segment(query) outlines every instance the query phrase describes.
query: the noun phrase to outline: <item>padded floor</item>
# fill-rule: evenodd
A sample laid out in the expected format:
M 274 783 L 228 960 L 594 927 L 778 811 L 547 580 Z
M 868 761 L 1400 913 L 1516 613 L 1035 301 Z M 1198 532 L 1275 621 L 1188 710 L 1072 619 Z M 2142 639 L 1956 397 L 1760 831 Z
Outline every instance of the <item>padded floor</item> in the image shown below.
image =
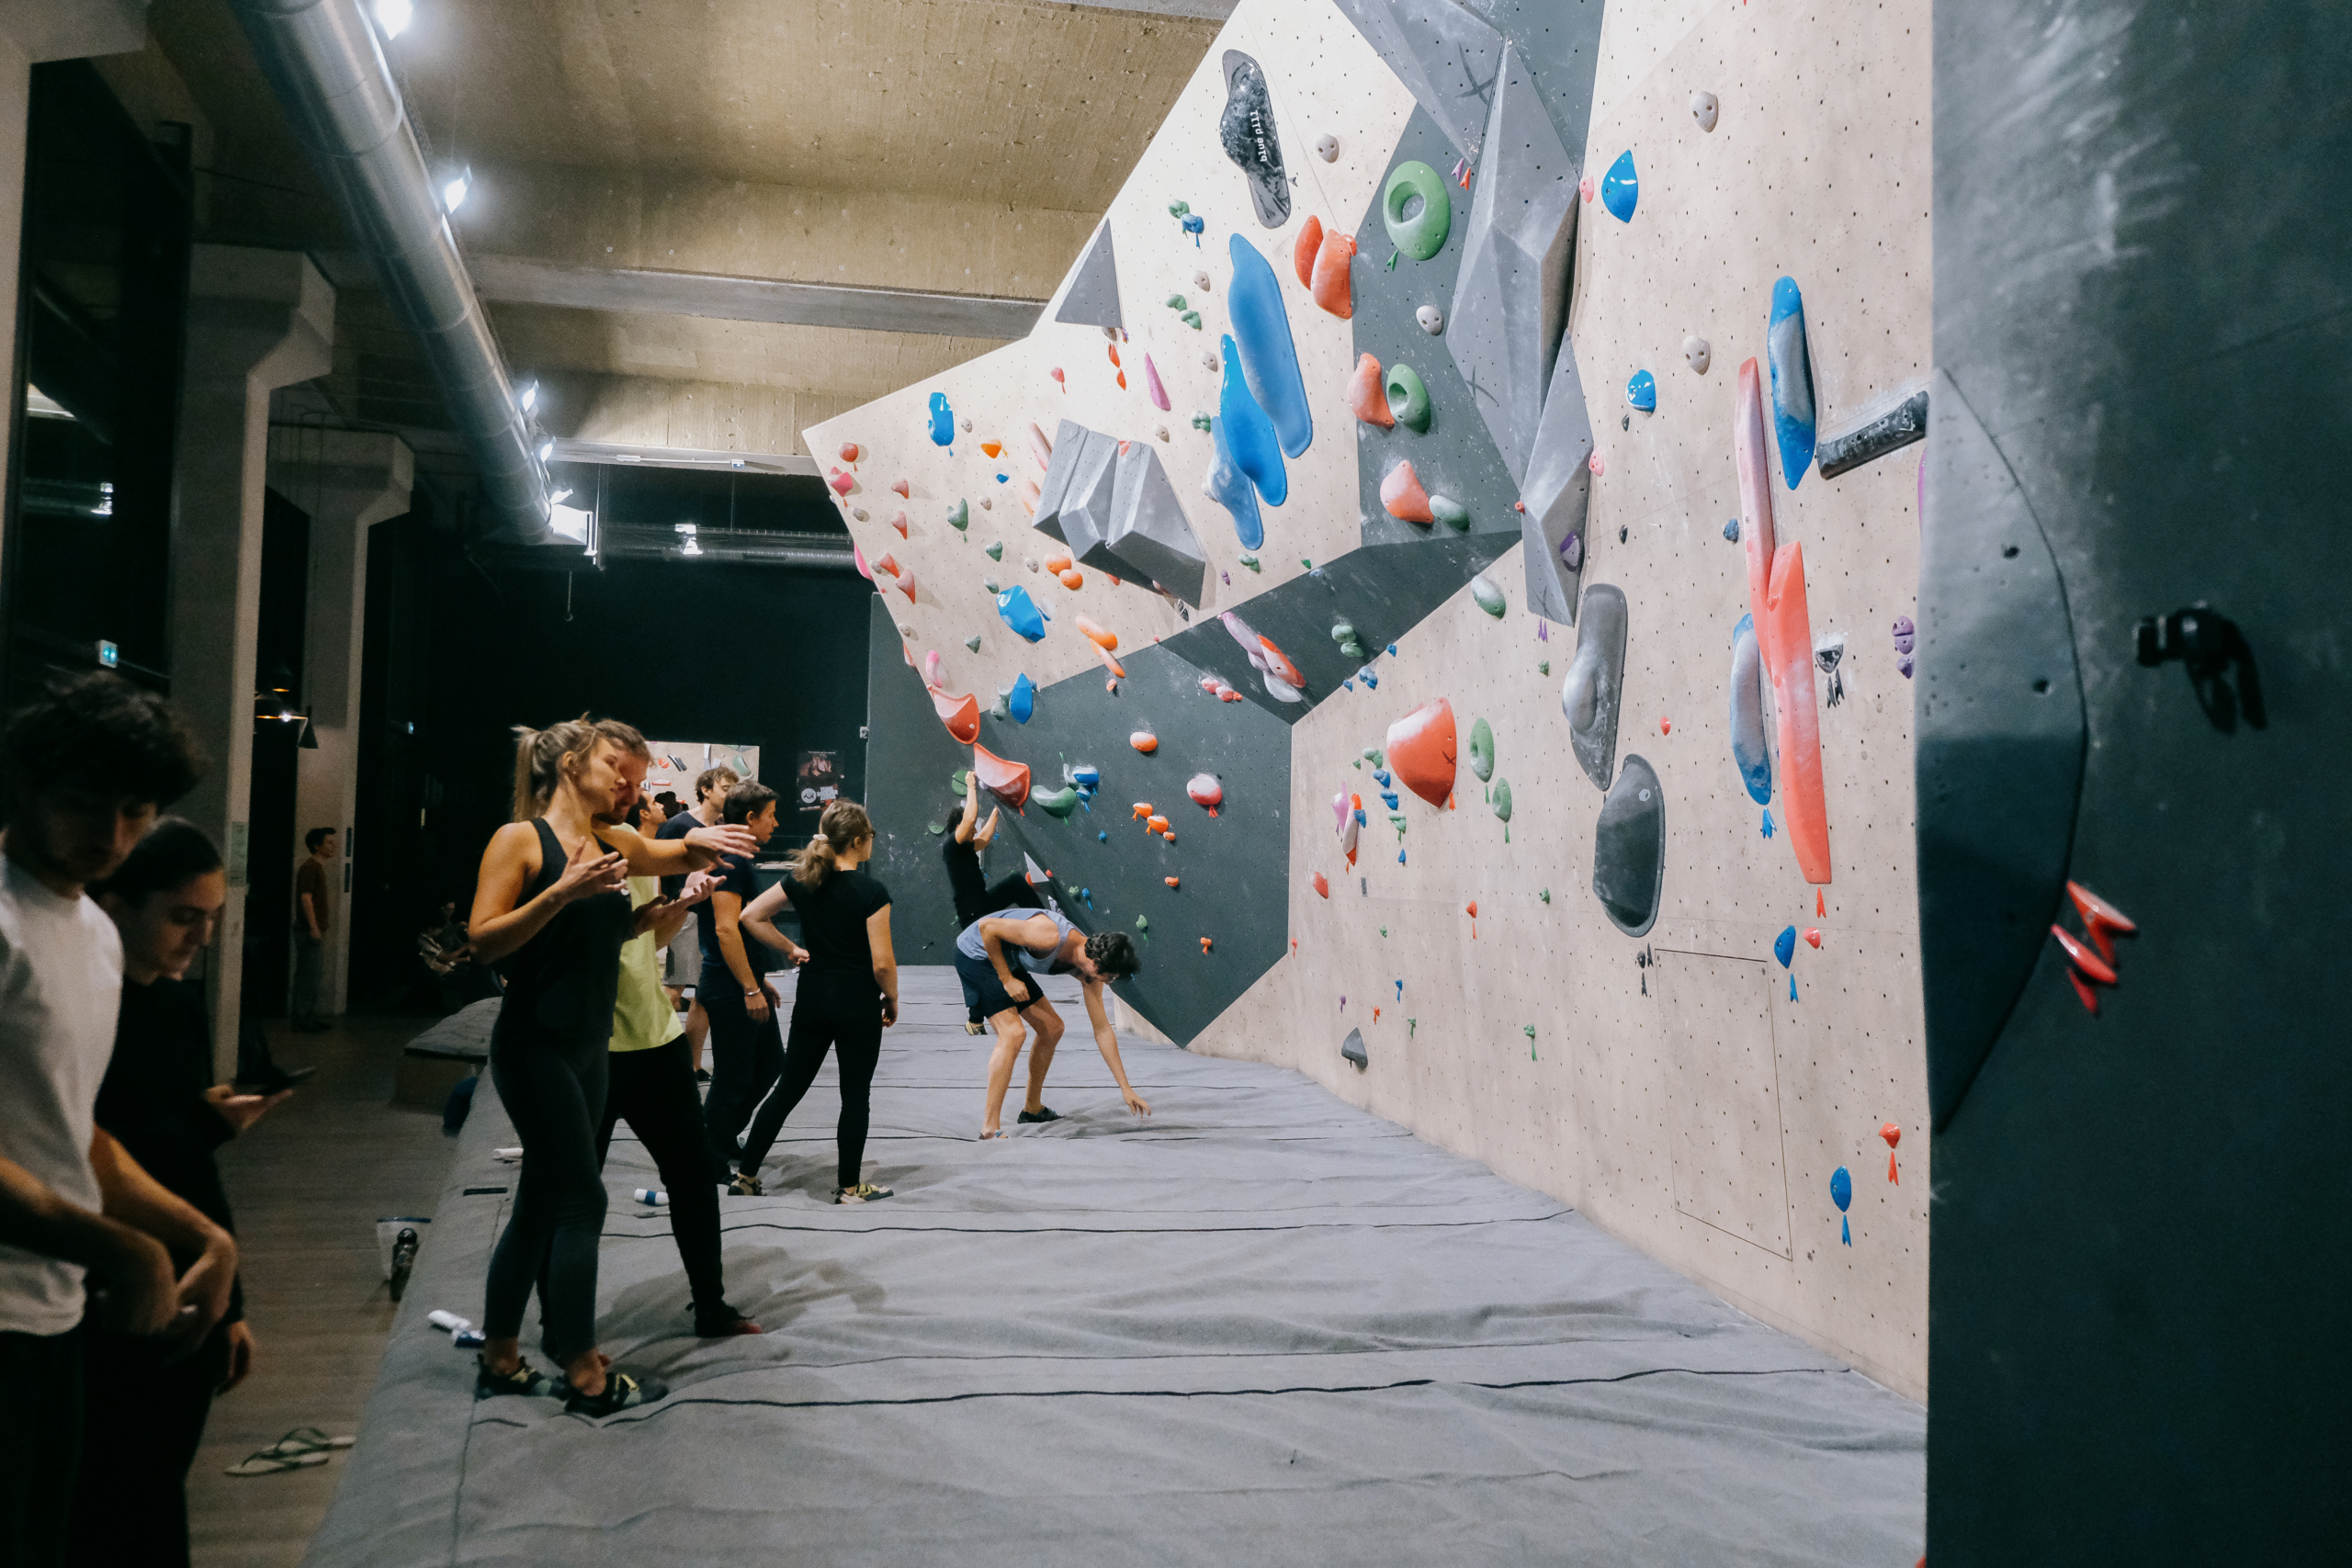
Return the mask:
M 599 1296 L 605 1350 L 672 1383 L 670 1399 L 598 1423 L 564 1415 L 556 1401 L 470 1400 L 471 1360 L 424 1321 L 433 1306 L 480 1318 L 481 1279 L 514 1169 L 491 1156 L 514 1135 L 485 1079 L 334 1507 L 311 1547 L 315 1564 L 783 1562 L 821 1564 L 1643 1563 L 1910 1564 L 1922 1551 L 1925 1411 L 1791 1337 L 1761 1325 L 1538 1194 L 1350 1106 L 1293 1072 L 1125 1040 L 1129 1074 L 1156 1111 L 1148 1122 L 1125 1112 L 1077 1006 L 1046 1096 L 1065 1120 L 977 1143 L 987 1039 L 966 1037 L 952 970 L 911 969 L 878 1074 L 866 1173 L 899 1195 L 862 1208 L 830 1203 L 835 1097 L 828 1067 L 769 1160 L 770 1197 L 724 1200 L 729 1298 L 769 1329 L 763 1337 L 697 1342 L 666 1219 L 631 1204 L 650 1170 L 636 1145 L 616 1141 Z

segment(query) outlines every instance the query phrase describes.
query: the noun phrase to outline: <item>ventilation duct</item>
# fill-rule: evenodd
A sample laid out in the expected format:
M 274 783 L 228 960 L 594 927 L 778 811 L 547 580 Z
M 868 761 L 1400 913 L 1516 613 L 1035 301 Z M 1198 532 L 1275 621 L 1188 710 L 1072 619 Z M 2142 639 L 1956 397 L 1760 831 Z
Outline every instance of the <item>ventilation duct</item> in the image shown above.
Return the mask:
M 455 427 L 474 457 L 485 495 L 501 517 L 500 536 L 527 543 L 551 542 L 547 480 L 525 419 L 383 56 L 377 33 L 354 0 L 229 0 L 298 138 L 309 148 L 360 250 L 368 257 L 398 318 L 415 333 Z

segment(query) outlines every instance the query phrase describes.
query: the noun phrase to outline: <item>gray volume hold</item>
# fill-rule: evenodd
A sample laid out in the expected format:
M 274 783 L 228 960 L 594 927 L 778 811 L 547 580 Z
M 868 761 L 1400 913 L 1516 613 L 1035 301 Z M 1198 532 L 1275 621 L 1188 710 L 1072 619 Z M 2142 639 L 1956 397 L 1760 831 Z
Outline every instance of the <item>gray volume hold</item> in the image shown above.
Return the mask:
M 1154 449 L 1140 442 L 1132 442 L 1115 458 L 1107 549 L 1138 573 L 1164 588 L 1193 607 L 1199 608 L 1207 569 L 1204 553 Z
M 1505 46 L 1501 35 L 1474 13 L 1451 0 L 1336 0 L 1338 5 L 1462 156 L 1477 160 Z
M 1628 611 L 1623 592 L 1612 585 L 1597 583 L 1585 589 L 1577 628 L 1577 646 L 1562 685 L 1561 706 L 1569 725 L 1572 750 L 1597 788 L 1609 789 L 1618 726 L 1621 690 L 1627 638 Z
M 1929 395 L 1924 389 L 1912 394 L 1894 408 L 1838 433 L 1823 434 L 1816 450 L 1816 462 L 1824 478 L 1833 478 L 1926 438 Z
M 1219 118 L 1219 138 L 1226 156 L 1244 173 L 1257 217 L 1264 227 L 1279 228 L 1288 221 L 1293 208 L 1267 79 L 1259 62 L 1243 51 L 1227 50 L 1221 60 L 1229 99 Z
M 1596 825 L 1593 889 L 1606 914 L 1622 932 L 1637 937 L 1647 933 L 1656 921 L 1662 900 L 1666 828 L 1663 787 L 1652 766 L 1638 754 L 1628 754 L 1614 785 L 1609 789 Z
M 1592 475 L 1589 465 L 1594 443 L 1571 339 L 1561 337 L 1531 458 L 1521 487 L 1528 609 L 1549 619 L 1575 624 Z
M 1055 315 L 1056 321 L 1124 330 L 1117 274 L 1111 225 L 1107 220 L 1100 224 L 1073 273 L 1072 279 Z
M 1361 1068 L 1368 1067 L 1368 1055 L 1360 1030 L 1351 1029 L 1341 1044 L 1340 1053 L 1344 1058 Z

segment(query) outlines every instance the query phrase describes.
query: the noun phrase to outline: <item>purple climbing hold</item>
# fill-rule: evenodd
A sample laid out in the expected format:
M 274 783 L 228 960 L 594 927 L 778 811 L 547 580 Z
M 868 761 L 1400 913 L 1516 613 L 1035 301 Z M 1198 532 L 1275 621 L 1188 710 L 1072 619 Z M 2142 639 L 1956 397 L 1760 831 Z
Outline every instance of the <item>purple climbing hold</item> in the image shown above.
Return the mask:
M 1571 572 L 1580 571 L 1583 561 L 1584 546 L 1581 533 L 1569 533 L 1562 541 L 1559 551 L 1564 566 Z

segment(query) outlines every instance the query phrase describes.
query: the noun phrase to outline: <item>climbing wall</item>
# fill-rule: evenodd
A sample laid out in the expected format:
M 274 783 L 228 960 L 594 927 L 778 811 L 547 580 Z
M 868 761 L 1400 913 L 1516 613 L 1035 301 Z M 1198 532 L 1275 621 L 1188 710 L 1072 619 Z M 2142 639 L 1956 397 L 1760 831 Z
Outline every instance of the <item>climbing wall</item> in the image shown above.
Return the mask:
M 1782 6 L 1244 0 L 1030 339 L 808 431 L 901 637 L 874 675 L 919 688 L 935 670 L 934 712 L 1030 774 L 1012 831 L 1080 923 L 1144 940 L 1145 972 L 1121 992 L 1143 1016 L 1196 1050 L 1294 1065 L 1353 1100 L 1566 1201 L 1658 1258 L 1916 1397 L 1925 1390 L 1926 1120 L 1912 819 L 1912 684 L 1921 406 L 1929 369 L 1926 0 Z M 877 776 L 876 803 L 944 818 L 947 780 L 919 779 L 911 799 Z M 1216 816 L 1187 795 L 1205 776 Z

